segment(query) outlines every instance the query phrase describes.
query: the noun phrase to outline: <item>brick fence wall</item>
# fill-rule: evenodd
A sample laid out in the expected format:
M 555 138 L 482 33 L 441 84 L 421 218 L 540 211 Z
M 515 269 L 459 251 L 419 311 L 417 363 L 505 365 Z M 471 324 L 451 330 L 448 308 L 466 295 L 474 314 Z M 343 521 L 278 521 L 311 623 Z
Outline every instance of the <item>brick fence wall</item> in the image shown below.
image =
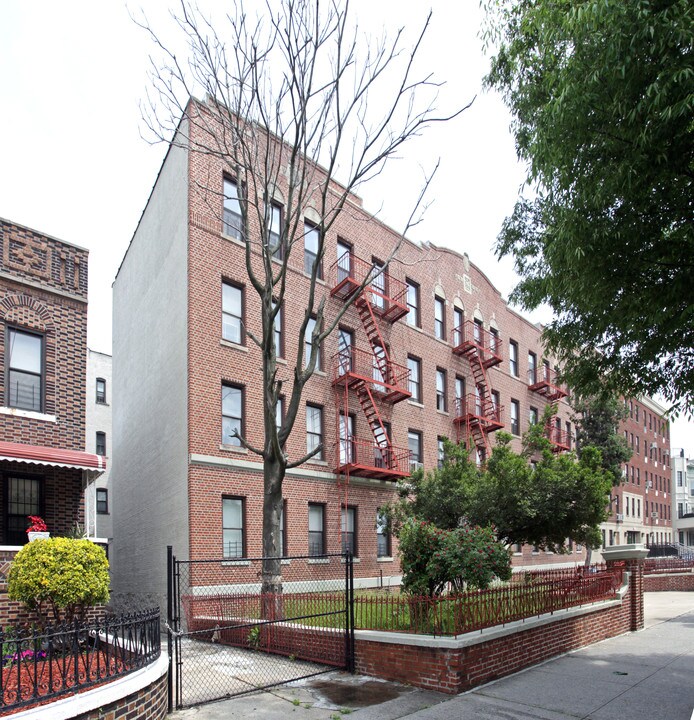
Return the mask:
M 167 675 L 165 674 L 155 682 L 130 695 L 95 710 L 75 716 L 73 720 L 159 720 L 166 717 L 168 704 L 167 685 Z
M 649 592 L 676 591 L 694 591 L 694 572 L 689 572 L 685 573 L 673 573 L 644 575 L 644 591 Z

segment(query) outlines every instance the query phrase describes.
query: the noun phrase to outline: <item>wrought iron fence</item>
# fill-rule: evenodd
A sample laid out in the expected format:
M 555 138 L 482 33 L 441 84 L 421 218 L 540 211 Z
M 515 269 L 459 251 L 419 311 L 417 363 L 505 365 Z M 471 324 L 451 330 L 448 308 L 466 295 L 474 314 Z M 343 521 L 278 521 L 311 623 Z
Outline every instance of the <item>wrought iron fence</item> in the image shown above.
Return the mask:
M 647 558 L 644 562 L 644 574 L 655 574 L 679 572 L 690 572 L 694 570 L 694 559 L 690 559 L 678 557 L 673 557 L 661 556 L 663 557 Z
M 43 630 L 16 628 L 0 630 L 0 643 L 2 647 L 2 672 L 0 676 L 0 708 L 2 712 L 40 703 L 98 685 L 148 665 L 160 656 L 160 614 L 158 609 L 119 616 L 109 616 L 97 622 L 74 622 L 50 626 Z
M 410 633 L 455 636 L 572 607 L 614 598 L 621 583 L 622 569 L 608 570 L 600 566 L 593 566 L 589 568 L 565 569 L 515 574 L 509 584 L 484 590 L 442 595 L 438 597 L 405 595 L 396 593 L 356 592 L 354 599 L 354 626 L 358 629 L 393 631 Z M 328 605 L 331 600 L 326 596 L 323 601 Z

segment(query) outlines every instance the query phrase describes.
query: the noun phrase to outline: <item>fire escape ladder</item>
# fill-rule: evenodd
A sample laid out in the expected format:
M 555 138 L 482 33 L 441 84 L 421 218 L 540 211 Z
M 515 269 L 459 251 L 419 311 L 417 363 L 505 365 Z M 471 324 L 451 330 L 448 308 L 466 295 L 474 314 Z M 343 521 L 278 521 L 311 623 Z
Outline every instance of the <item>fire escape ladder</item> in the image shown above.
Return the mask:
M 365 291 L 355 302 L 361 321 L 366 333 L 374 355 L 376 365 L 384 382 L 390 383 L 390 359 L 386 344 L 379 327 L 371 304 L 368 299 Z
M 385 453 L 392 450 L 392 445 L 381 416 L 379 412 L 369 385 L 364 382 L 360 382 L 356 387 L 356 393 L 374 438 L 375 446 L 380 450 Z
M 493 405 L 487 373 L 480 349 L 476 348 L 471 352 L 467 354 L 479 396 L 480 410 L 479 414 L 481 417 L 474 422 L 467 421 L 468 437 L 472 435 L 476 448 L 483 448 L 486 459 L 491 455 L 491 449 L 486 429 L 489 417 L 493 412 Z

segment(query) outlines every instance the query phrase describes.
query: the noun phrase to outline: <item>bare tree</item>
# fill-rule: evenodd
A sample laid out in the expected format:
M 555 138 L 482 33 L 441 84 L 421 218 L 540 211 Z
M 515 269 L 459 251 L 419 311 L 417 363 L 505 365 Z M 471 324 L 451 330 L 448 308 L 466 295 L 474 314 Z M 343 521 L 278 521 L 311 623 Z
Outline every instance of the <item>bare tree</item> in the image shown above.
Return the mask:
M 188 54 L 184 61 L 143 21 L 136 21 L 149 32 L 158 49 L 152 60 L 152 88 L 142 117 L 157 141 L 175 142 L 193 153 L 212 155 L 221 160 L 228 174 L 236 179 L 238 198 L 225 198 L 239 214 L 219 221 L 232 223 L 245 241 L 246 272 L 262 306 L 262 334 L 246 333 L 261 350 L 263 359 L 264 444 L 258 448 L 239 434 L 240 444 L 263 459 L 264 471 L 263 556 L 262 592 L 281 593 L 280 532 L 283 481 L 287 469 L 301 465 L 321 450 L 317 448 L 302 457 L 289 458 L 284 449 L 294 427 L 304 387 L 315 371 L 320 343 L 334 331 L 350 302 L 329 314 L 323 286 L 317 282 L 325 251 L 324 238 L 340 214 L 347 211 L 348 198 L 361 184 L 378 175 L 400 148 L 430 125 L 453 118 L 466 108 L 439 115 L 435 106 L 440 85 L 428 75 L 416 76 L 415 61 L 430 20 L 429 16 L 411 48 L 403 48 L 403 31 L 374 41 L 362 38 L 352 19 L 347 1 L 289 0 L 266 2 L 262 13 L 251 19 L 241 2 L 234 3 L 222 29 L 196 7 L 183 0 L 174 19 L 187 42 Z M 310 289 L 299 333 L 290 390 L 286 391 L 278 377 L 273 327 L 285 299 L 288 263 L 296 246 L 303 247 L 306 215 L 314 218 L 315 258 L 310 268 Z M 215 212 L 222 204 L 215 182 L 197 188 Z M 423 180 L 422 191 L 400 239 L 420 215 L 431 174 Z M 383 265 L 367 274 L 352 300 L 386 267 L 398 250 L 398 242 Z M 284 202 L 280 228 L 276 227 L 271 202 L 280 192 Z M 285 391 L 289 399 L 281 425 L 277 425 L 277 403 Z M 309 357 L 305 357 L 305 336 L 313 318 Z

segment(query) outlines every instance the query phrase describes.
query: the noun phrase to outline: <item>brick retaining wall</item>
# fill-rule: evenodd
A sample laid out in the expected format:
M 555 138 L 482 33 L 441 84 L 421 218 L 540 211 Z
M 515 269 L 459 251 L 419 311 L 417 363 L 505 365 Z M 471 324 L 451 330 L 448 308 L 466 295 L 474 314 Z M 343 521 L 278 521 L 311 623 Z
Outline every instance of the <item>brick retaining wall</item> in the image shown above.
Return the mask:
M 669 573 L 644 575 L 644 592 L 650 592 L 679 591 L 694 591 L 694 572 L 686 573 Z
M 160 720 L 166 716 L 168 707 L 167 682 L 167 675 L 165 674 L 155 682 L 130 695 L 101 708 L 74 717 L 74 720 Z

